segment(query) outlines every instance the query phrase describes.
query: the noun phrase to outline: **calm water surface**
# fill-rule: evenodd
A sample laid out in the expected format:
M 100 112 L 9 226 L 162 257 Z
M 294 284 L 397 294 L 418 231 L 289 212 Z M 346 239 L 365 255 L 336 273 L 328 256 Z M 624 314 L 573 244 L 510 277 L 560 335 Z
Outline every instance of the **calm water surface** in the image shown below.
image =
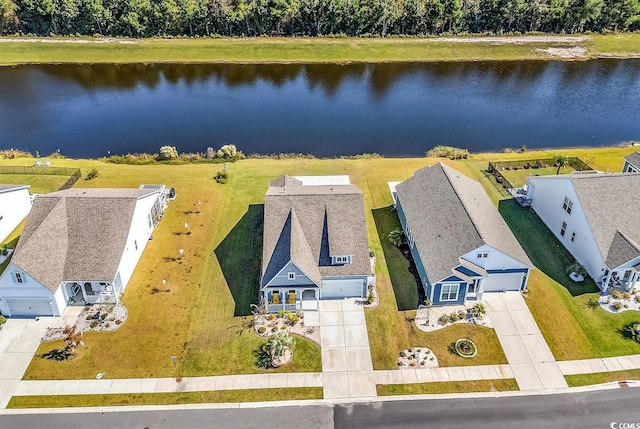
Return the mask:
M 69 157 L 98 157 L 109 153 L 154 152 L 163 144 L 176 145 L 179 151 L 203 151 L 232 142 L 246 153 L 309 152 L 322 156 L 376 152 L 389 156 L 419 155 L 438 143 L 463 147 L 475 152 L 521 147 L 535 148 L 614 145 L 633 140 L 640 141 L 640 59 L 575 62 L 491 62 L 357 65 L 65 65 L 0 67 L 0 148 L 14 147 L 46 154 L 59 149 Z

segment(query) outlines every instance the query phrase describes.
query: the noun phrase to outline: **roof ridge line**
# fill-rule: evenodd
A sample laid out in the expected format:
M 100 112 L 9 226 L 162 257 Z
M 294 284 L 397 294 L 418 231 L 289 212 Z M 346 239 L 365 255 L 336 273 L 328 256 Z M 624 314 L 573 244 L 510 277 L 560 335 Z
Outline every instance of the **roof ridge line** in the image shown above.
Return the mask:
M 471 218 L 469 209 L 460 196 L 456 188 L 450 178 L 446 170 L 441 167 L 441 168 L 453 190 L 457 198 L 463 206 L 466 215 L 469 219 L 479 237 L 481 241 L 487 244 L 485 239 L 484 239 L 472 217 Z M 441 161 L 439 165 L 446 166 Z M 450 167 L 448 167 L 453 170 L 458 171 Z M 457 172 L 461 175 L 462 173 Z M 473 179 L 468 178 L 472 181 Z

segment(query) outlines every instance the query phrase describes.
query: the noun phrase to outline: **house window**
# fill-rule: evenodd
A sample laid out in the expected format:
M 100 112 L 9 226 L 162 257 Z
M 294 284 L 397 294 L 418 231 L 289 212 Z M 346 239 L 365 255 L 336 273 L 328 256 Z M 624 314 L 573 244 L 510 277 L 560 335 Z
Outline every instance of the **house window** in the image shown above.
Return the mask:
M 573 242 L 575 240 L 575 236 L 576 236 L 575 232 L 572 232 L 571 238 L 571 242 Z
M 288 275 L 288 279 L 291 280 L 295 280 L 295 272 L 289 272 Z
M 134 244 L 136 252 L 138 249 L 137 240 L 134 240 Z
M 572 201 L 567 198 L 569 197 L 565 197 L 563 205 L 563 209 L 569 214 L 571 213 L 572 209 Z
M 480 252 L 478 253 L 477 254 L 477 258 L 480 259 L 487 258 L 488 256 L 488 252 Z
M 152 228 L 152 219 L 150 214 L 148 214 L 148 222 L 149 228 Z
M 349 264 L 350 262 L 350 256 L 346 255 L 347 256 L 334 256 L 335 264 Z
M 459 284 L 443 284 L 442 286 L 440 300 L 443 301 L 456 301 L 458 298 L 458 294 Z
M 16 281 L 16 282 L 21 284 L 24 283 L 24 279 L 23 278 L 22 273 L 16 273 L 18 272 L 14 273 Z
M 566 222 L 563 222 L 562 225 L 560 233 L 561 236 L 564 236 L 566 231 L 567 226 Z

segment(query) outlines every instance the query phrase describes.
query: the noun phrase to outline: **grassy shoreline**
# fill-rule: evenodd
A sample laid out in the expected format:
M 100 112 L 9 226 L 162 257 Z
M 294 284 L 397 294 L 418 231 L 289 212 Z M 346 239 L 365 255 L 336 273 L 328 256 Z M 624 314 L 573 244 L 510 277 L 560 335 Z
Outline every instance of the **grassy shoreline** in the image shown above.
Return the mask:
M 373 63 L 396 62 L 474 61 L 553 60 L 581 60 L 601 58 L 640 58 L 640 33 L 569 36 L 549 35 L 488 37 L 390 38 L 228 38 L 173 39 L 73 38 L 0 38 L 0 65 L 8 66 L 22 64 L 105 63 L 304 63 Z

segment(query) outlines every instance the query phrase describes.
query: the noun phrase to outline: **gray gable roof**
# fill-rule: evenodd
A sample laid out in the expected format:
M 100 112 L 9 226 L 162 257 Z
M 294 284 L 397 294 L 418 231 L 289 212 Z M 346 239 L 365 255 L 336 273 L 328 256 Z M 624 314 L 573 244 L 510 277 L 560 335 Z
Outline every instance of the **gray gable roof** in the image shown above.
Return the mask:
M 637 191 L 640 187 L 640 173 L 597 173 L 586 175 L 571 174 L 571 181 L 596 243 L 605 262 L 609 268 L 615 268 L 640 256 L 640 203 L 637 197 Z
M 354 185 L 310 185 L 302 186 L 302 182 L 285 175 L 271 182 L 265 198 L 262 273 L 262 286 L 266 285 L 289 261 L 293 261 L 298 267 L 320 285 L 322 276 L 359 275 L 367 275 L 371 273 L 370 265 L 363 196 L 360 190 Z M 343 265 L 330 265 L 332 255 L 352 255 L 352 263 Z
M 628 155 L 624 158 L 627 162 L 635 167 L 639 170 L 640 170 L 640 152 L 636 151 Z
M 441 162 L 431 167 L 426 167 L 415 172 L 413 177 L 397 185 L 396 189 L 398 197 L 416 246 L 429 277 L 430 281 L 436 282 L 452 274 L 452 270 L 458 265 L 461 256 L 485 244 L 489 245 L 512 257 L 526 265 L 533 267 L 532 263 L 498 212 L 496 208 L 480 184 Z
M 13 191 L 20 189 L 27 189 L 31 186 L 30 185 L 26 185 L 6 184 L 0 184 L 0 193 L 8 192 Z
M 152 190 L 126 189 L 71 189 L 38 196 L 35 200 L 14 254 L 12 262 L 54 293 L 62 281 L 77 280 L 111 281 L 115 278 L 120 260 L 124 251 L 135 208 L 138 198 L 158 192 Z

